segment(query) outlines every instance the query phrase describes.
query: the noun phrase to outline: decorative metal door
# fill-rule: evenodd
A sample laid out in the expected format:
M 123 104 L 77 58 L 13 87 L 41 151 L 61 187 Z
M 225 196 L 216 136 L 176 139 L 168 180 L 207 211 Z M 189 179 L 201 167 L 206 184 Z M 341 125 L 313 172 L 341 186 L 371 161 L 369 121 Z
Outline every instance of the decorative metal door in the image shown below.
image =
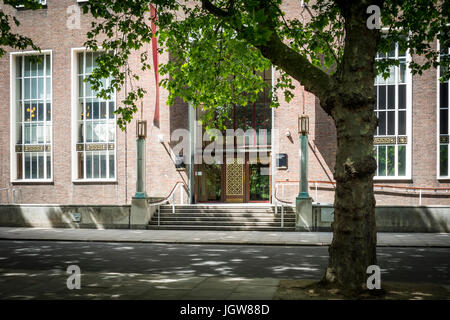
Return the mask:
M 245 201 L 246 190 L 245 185 L 245 180 L 246 176 L 245 172 L 246 164 L 239 164 L 236 158 L 235 158 L 233 163 L 226 163 L 222 166 L 224 167 L 225 185 L 224 202 L 232 202 L 241 203 Z

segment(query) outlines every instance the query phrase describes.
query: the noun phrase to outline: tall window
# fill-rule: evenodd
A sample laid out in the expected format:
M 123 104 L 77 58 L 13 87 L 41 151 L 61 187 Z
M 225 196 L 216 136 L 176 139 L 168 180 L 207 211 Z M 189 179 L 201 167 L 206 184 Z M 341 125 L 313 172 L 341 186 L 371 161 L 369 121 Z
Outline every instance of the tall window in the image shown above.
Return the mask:
M 13 169 L 12 179 L 21 181 L 52 180 L 52 174 L 52 91 L 52 82 L 51 59 L 50 53 L 34 56 L 26 55 L 21 56 L 11 55 L 13 66 L 12 75 L 13 79 L 11 91 L 15 93 L 15 109 L 13 115 L 16 129 L 12 132 L 12 136 L 15 141 L 15 156 L 12 162 Z
M 449 79 L 445 79 L 444 83 L 439 81 L 440 78 L 442 77 L 443 73 L 441 68 L 439 68 L 438 79 L 438 91 L 439 123 L 439 170 L 438 174 L 440 178 L 449 178 L 449 111 L 449 89 Z M 450 48 L 446 47 L 440 49 L 440 59 L 444 56 L 449 56 L 450 52 Z
M 378 53 L 376 60 L 387 59 L 399 59 L 399 66 L 391 66 L 389 72 L 389 78 L 385 79 L 379 74 L 375 80 L 375 94 L 377 98 L 376 102 L 374 106 L 374 110 L 379 120 L 378 126 L 375 132 L 374 145 L 374 156 L 378 163 L 376 177 L 389 179 L 394 178 L 405 178 L 409 177 L 410 167 L 409 155 L 410 151 L 410 125 L 409 120 L 411 116 L 410 85 L 410 74 L 407 67 L 407 60 L 406 53 L 403 49 L 402 51 L 396 43 L 388 53 Z
M 253 147 L 260 146 L 271 146 L 272 112 L 270 107 L 271 101 L 270 94 L 272 82 L 272 69 L 268 69 L 263 72 L 259 72 L 264 81 L 269 87 L 260 92 L 256 101 L 245 106 L 236 105 L 228 106 L 226 111 L 228 115 L 228 119 L 225 123 L 228 129 L 241 129 L 245 131 L 253 129 L 254 131 L 251 135 L 246 135 L 245 144 L 247 146 Z
M 115 157 L 116 141 L 115 118 L 114 112 L 115 108 L 115 101 L 97 98 L 97 92 L 92 89 L 90 83 L 84 81 L 91 73 L 96 66 L 96 60 L 100 53 L 86 52 L 84 51 L 76 53 L 77 63 L 77 85 L 78 97 L 76 115 L 76 126 L 77 130 L 76 149 L 76 157 L 77 169 L 76 179 L 81 180 L 110 180 L 115 179 L 116 155 Z M 103 85 L 108 87 L 110 79 L 104 79 Z

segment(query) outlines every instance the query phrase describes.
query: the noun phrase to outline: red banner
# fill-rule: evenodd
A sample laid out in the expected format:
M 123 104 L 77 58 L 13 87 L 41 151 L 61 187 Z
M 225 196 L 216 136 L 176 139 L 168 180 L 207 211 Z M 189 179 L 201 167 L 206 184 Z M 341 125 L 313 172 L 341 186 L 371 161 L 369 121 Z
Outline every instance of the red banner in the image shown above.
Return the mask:
M 153 35 L 152 40 L 152 49 L 153 63 L 155 78 L 156 93 L 155 110 L 153 124 L 158 127 L 160 126 L 159 103 L 159 83 L 158 62 L 157 39 L 155 36 L 156 30 L 156 26 L 154 22 L 158 20 L 156 9 L 151 3 L 150 5 L 150 11 L 151 27 Z

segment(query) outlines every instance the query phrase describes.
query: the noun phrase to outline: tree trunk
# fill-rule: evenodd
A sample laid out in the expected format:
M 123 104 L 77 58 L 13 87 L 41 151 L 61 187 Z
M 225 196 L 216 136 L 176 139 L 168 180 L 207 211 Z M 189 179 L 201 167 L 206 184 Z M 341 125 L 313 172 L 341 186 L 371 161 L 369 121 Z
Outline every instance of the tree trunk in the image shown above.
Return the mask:
M 379 30 L 368 29 L 366 25 L 368 1 L 337 2 L 345 19 L 345 50 L 342 61 L 334 77 L 334 86 L 324 102 L 335 122 L 337 137 L 337 145 L 336 162 L 334 175 L 336 186 L 334 206 L 333 239 L 329 249 L 329 263 L 323 278 L 324 283 L 341 289 L 343 293 L 357 294 L 366 289 L 367 267 L 376 264 L 376 242 L 375 201 L 373 189 L 373 179 L 377 166 L 373 154 L 373 137 L 378 121 L 373 109 L 375 99 L 373 90 L 376 73 L 375 66 L 375 58 L 380 37 Z M 383 1 L 376 1 L 381 8 Z
M 375 200 L 373 190 L 373 178 L 376 167 L 376 162 L 373 157 L 373 133 L 377 123 L 370 98 L 366 104 L 362 106 L 343 105 L 335 107 L 333 113 L 337 131 L 337 148 L 335 174 L 336 188 L 334 207 L 334 221 L 332 225 L 333 238 L 329 251 L 329 263 L 323 280 L 327 283 L 353 293 L 358 293 L 365 289 L 367 277 L 366 270 L 368 266 L 376 264 Z

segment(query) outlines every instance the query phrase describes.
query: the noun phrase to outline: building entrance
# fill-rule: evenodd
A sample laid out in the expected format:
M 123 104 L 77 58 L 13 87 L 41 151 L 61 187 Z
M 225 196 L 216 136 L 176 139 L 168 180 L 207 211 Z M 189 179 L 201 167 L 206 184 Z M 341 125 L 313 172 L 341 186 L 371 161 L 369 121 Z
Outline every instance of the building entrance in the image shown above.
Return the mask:
M 260 158 L 248 152 L 240 157 L 236 156 L 228 162 L 225 157 L 223 163 L 217 164 L 206 164 L 196 165 L 195 178 L 195 199 L 196 203 L 209 202 L 242 203 L 257 202 L 270 202 L 271 188 L 271 177 L 270 156 L 265 159 Z

